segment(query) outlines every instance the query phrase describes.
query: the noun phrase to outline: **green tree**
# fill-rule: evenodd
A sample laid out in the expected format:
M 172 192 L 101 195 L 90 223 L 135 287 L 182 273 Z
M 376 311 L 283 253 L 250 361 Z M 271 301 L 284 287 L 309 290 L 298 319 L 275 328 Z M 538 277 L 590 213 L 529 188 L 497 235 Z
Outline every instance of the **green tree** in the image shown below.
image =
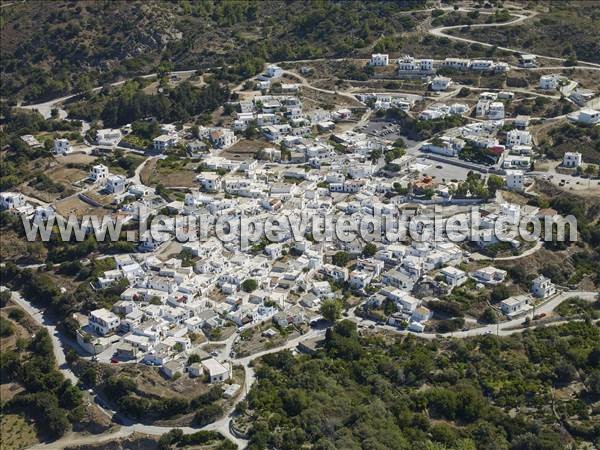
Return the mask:
M 497 303 L 508 298 L 510 296 L 510 292 L 507 286 L 506 286 L 502 284 L 495 286 L 492 291 L 490 298 L 492 303 Z
M 222 416 L 224 412 L 221 406 L 217 404 L 209 404 L 202 407 L 197 410 L 194 417 L 194 421 L 197 425 L 202 426 L 206 425 L 215 421 L 221 416 Z
M 491 194 L 495 194 L 495 193 L 498 189 L 502 189 L 504 186 L 504 182 L 503 178 L 497 175 L 493 174 L 491 174 L 488 179 L 488 181 L 487 186 Z
M 362 255 L 366 257 L 370 257 L 374 256 L 377 250 L 376 244 L 372 243 L 367 243 L 364 247 L 362 253 Z
M 333 255 L 332 260 L 333 264 L 338 266 L 340 267 L 344 267 L 348 264 L 351 259 L 351 257 L 349 253 L 343 251 L 339 251 Z
M 0 337 L 8 337 L 14 334 L 15 328 L 14 330 L 14 326 L 11 321 L 3 317 L 0 317 Z
M 249 293 L 252 292 L 258 288 L 258 284 L 256 280 L 251 278 L 245 279 L 241 286 L 244 291 Z
M 324 301 L 321 305 L 320 312 L 323 317 L 330 322 L 334 322 L 341 317 L 342 305 L 340 301 L 336 299 L 330 299 Z
M 498 319 L 496 313 L 493 308 L 489 307 L 485 309 L 480 318 L 481 321 L 492 324 L 497 323 Z

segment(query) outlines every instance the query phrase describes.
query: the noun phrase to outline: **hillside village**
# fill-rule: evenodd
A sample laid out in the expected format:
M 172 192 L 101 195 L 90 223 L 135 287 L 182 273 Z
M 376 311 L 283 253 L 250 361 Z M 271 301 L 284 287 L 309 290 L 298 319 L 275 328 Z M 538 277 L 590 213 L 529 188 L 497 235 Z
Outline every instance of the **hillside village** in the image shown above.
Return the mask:
M 191 127 L 163 124 L 149 151 L 152 159 L 169 159 L 172 149 L 184 147 L 186 156 L 199 163 L 200 172 L 181 200 L 168 201 L 152 186 L 143 185 L 137 172 L 133 177 L 112 173 L 105 164 L 93 165 L 77 196 L 82 200 L 97 206 L 100 195 L 117 208 L 115 214 L 126 223 L 140 220 L 140 207 L 148 214 L 195 215 L 206 212 L 216 218 L 239 212 L 256 217 L 295 212 L 357 217 L 379 211 L 393 215 L 412 204 L 423 213 L 437 204 L 450 206 L 455 213 L 468 210 L 469 205 L 483 205 L 487 215 L 471 248 L 448 242 L 379 243 L 367 253 L 360 242 L 314 243 L 308 236 L 297 242 L 289 236 L 279 242 L 239 249 L 215 239 L 179 244 L 180 257 L 162 253 L 171 243 L 154 241 L 148 232 L 133 254 L 114 256 L 115 268 L 107 271 L 93 283 L 94 289 L 105 289 L 124 280 L 127 287 L 111 310 L 99 309 L 79 318 L 78 344 L 89 354 L 104 361 L 136 361 L 161 367 L 170 376 L 188 371 L 187 356 L 196 347 L 189 335 L 212 335 L 232 323 L 238 331 L 270 321 L 277 328 L 304 327 L 321 318 L 321 305 L 326 302 L 354 296 L 364 302 L 364 315 L 390 301 L 395 312 L 384 319 L 391 325 L 419 333 L 436 327 L 436 316 L 453 318 L 427 307 L 466 283 L 477 290 L 502 283 L 507 273 L 492 264 L 468 271 L 476 261 L 471 252 L 504 246 L 490 232 L 499 217 L 515 225 L 526 215 L 543 219 L 552 213 L 543 209 L 512 204 L 486 191 L 483 195 L 464 187 L 470 179 L 482 184 L 497 176 L 505 189 L 526 193 L 540 175 L 532 170 L 538 155 L 529 128 L 533 118 L 504 111 L 517 93 L 509 91 L 481 91 L 475 104 L 462 102 L 457 96 L 460 87 L 442 101 L 435 96 L 454 88 L 451 78 L 434 74 L 441 69 L 492 74 L 509 70 L 506 62 L 449 58 L 439 61 L 403 56 L 396 61 L 398 77 L 417 77 L 429 83 L 430 97 L 387 93 L 357 93 L 351 107 L 330 111 L 305 107 L 302 84 L 286 82 L 302 77 L 273 64 L 251 82 L 256 92 L 239 91 L 240 100 L 230 105 L 234 112 L 228 127 Z M 531 293 L 503 299 L 495 308 L 500 317 L 524 316 L 537 304 L 561 292 L 542 275 L 531 283 Z M 457 125 L 409 147 L 402 141 L 402 125 L 374 120 L 390 113 L 423 123 L 458 118 Z M 535 91 L 555 91 L 569 85 L 571 102 L 576 105 L 566 120 L 589 125 L 600 123 L 600 113 L 581 102 L 579 90 L 562 77 L 542 75 Z M 52 205 L 35 205 L 19 193 L 1 193 L 2 207 L 14 213 L 44 219 L 58 214 Z M 119 148 L 131 125 L 122 128 L 96 130 L 95 141 L 84 148 L 85 153 Z M 264 145 L 255 154 L 230 156 L 230 148 L 247 141 L 249 128 L 261 134 Z M 52 150 L 58 160 L 83 148 L 57 137 Z M 579 152 L 566 152 L 561 167 L 577 170 L 584 162 Z M 373 54 L 367 66 L 384 68 L 393 63 L 387 54 Z M 236 355 L 233 351 L 210 364 L 227 374 L 227 361 Z M 514 239 L 507 248 L 517 255 L 528 248 L 528 244 Z M 353 261 L 350 270 L 345 263 L 331 264 L 341 252 Z M 536 59 L 523 54 L 523 67 L 536 67 Z M 29 145 L 39 145 L 33 136 L 21 137 Z M 302 66 L 300 74 L 311 70 Z
M 358 328 L 426 337 L 495 334 L 544 322 L 574 288 L 538 271 L 520 280 L 507 265 L 551 248 L 550 243 L 515 236 L 501 241 L 494 230 L 500 222 L 505 233 L 528 221 L 549 222 L 562 213 L 538 200 L 542 188 L 594 198 L 600 194 L 600 162 L 577 146 L 559 155 L 548 153 L 554 128 L 563 126 L 589 137 L 600 127 L 599 84 L 591 90 L 586 66 L 568 72 L 539 56 L 525 53 L 509 58 L 432 58 L 427 55 L 397 55 L 374 50 L 370 59 L 345 59 L 368 78 L 364 83 L 341 80 L 334 86 L 321 61 L 266 63 L 261 72 L 231 87 L 231 96 L 207 117 L 166 123 L 149 116 L 111 129 L 98 120 L 89 121 L 70 115 L 77 105 L 57 101 L 47 115 L 81 127 L 80 133 L 29 133 L 18 136 L 27 149 L 50 152 L 45 179 L 22 183 L 0 193 L 0 208 L 14 218 L 41 223 L 53 220 L 66 224 L 69 216 L 107 215 L 125 225 L 122 237 L 160 214 L 171 227 L 179 217 L 208 219 L 213 224 L 224 218 L 239 218 L 242 224 L 278 217 L 329 217 L 356 221 L 381 214 L 395 219 L 422 217 L 421 230 L 434 226 L 434 213 L 444 225 L 477 207 L 481 215 L 468 242 L 455 242 L 447 236 L 437 239 L 364 240 L 318 239 L 306 227 L 299 238 L 289 231 L 272 240 L 223 242 L 210 227 L 203 239 L 184 241 L 169 229 L 159 241 L 149 229 L 123 244 L 102 244 L 94 254 L 79 258 L 83 267 L 93 259 L 103 261 L 101 272 L 83 283 L 96 294 L 117 292 L 110 303 L 68 314 L 75 351 L 84 362 L 118 368 L 145 365 L 172 382 L 185 378 L 222 387 L 222 396 L 236 404 L 251 381 L 250 363 L 256 356 L 280 347 L 311 354 L 322 344 L 326 328 L 343 317 L 356 322 Z M 161 92 L 191 82 L 204 87 L 216 74 L 192 70 L 162 74 L 159 80 L 136 81 L 140 90 Z M 537 80 L 525 86 L 509 85 L 513 72 Z M 45 261 L 26 261 L 21 268 L 42 271 Z M 58 260 L 53 270 L 73 263 Z M 242 377 L 233 372 L 241 366 L 246 371 Z M 93 231 L 90 225 L 82 232 L 89 237 Z M 464 81 L 477 76 L 478 85 Z M 105 401 L 105 410 L 117 408 Z

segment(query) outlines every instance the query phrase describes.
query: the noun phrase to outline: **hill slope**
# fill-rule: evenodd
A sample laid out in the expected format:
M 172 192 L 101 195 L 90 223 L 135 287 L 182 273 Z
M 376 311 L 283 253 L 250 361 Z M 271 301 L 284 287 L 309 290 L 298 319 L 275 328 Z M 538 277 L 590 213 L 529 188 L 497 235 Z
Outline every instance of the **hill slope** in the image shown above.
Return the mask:
M 28 101 L 49 98 L 74 90 L 78 91 L 122 77 L 151 72 L 160 68 L 204 68 L 227 64 L 236 64 L 235 70 L 244 75 L 255 74 L 265 60 L 281 60 L 350 55 L 360 49 L 365 49 L 380 36 L 410 29 L 414 26 L 411 16 L 403 13 L 408 9 L 424 8 L 426 1 L 374 2 L 303 2 L 264 1 L 258 2 L 182 1 L 176 2 L 154 1 L 98 1 L 34 1 L 7 5 L 1 9 L 2 92 L 4 96 L 18 96 Z

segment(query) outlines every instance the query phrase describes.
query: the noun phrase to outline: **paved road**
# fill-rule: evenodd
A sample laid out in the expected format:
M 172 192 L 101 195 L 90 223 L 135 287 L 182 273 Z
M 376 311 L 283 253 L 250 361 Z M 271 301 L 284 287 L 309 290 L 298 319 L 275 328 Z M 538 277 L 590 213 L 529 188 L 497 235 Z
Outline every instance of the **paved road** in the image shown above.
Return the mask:
M 215 430 L 235 442 L 239 448 L 244 448 L 248 442 L 231 434 L 230 425 L 231 420 L 234 416 L 235 405 L 243 400 L 256 379 L 254 371 L 250 365 L 254 360 L 268 354 L 287 349 L 294 349 L 300 342 L 325 335 L 325 329 L 311 329 L 310 331 L 275 348 L 267 350 L 242 358 L 229 360 L 235 365 L 241 365 L 245 370 L 245 382 L 244 391 L 237 397 L 229 411 L 220 419 L 203 427 L 176 427 L 158 426 L 133 423 L 122 427 L 116 431 L 98 435 L 82 436 L 75 434 L 68 435 L 54 442 L 33 447 L 47 449 L 60 449 L 66 446 L 97 443 L 128 436 L 135 432 L 157 435 L 163 434 L 174 428 L 181 428 L 183 432 L 187 434 L 202 430 Z M 76 383 L 78 379 L 67 366 L 65 356 L 66 345 L 76 345 L 60 333 L 53 324 L 48 322 L 40 310 L 32 305 L 19 294 L 12 292 L 14 301 L 24 309 L 39 323 L 47 328 L 53 340 L 55 357 L 63 374 Z M 443 334 L 440 336 L 463 338 L 480 335 L 497 333 L 501 336 L 522 332 L 535 327 L 523 327 L 523 317 L 498 324 L 489 325 L 464 331 Z M 582 291 L 570 291 L 559 294 L 535 309 L 537 314 L 552 312 L 560 303 L 570 297 L 577 296 L 588 301 L 593 301 L 598 297 L 598 292 Z M 378 328 L 402 334 L 408 334 L 412 332 L 385 325 L 376 325 L 371 321 L 363 319 L 355 315 L 356 306 L 349 311 L 349 319 L 354 321 L 361 325 L 374 325 Z M 225 355 L 229 355 L 239 334 L 235 333 L 226 340 L 218 343 L 225 343 Z M 426 339 L 433 339 L 441 335 L 433 333 L 414 333 Z M 566 322 L 562 321 L 544 325 L 558 325 Z
M 532 53 L 521 49 L 510 48 L 497 46 L 494 44 L 479 41 L 472 39 L 455 36 L 447 33 L 447 31 L 455 29 L 460 29 L 464 28 L 464 25 L 458 25 L 456 26 L 451 26 L 439 27 L 428 30 L 429 34 L 439 37 L 444 37 L 452 40 L 470 43 L 476 43 L 486 47 L 495 47 L 501 50 L 516 53 L 530 54 L 540 58 L 543 58 L 562 62 L 566 61 L 566 58 L 555 57 Z M 496 23 L 488 23 L 470 25 L 470 29 L 477 28 L 499 27 L 520 24 L 523 22 L 536 16 L 537 12 L 531 12 L 529 15 L 513 13 L 510 14 L 516 18 L 508 22 Z M 600 64 L 593 63 L 585 61 L 579 61 L 579 64 L 586 64 L 600 69 Z
M 158 158 L 156 157 L 149 157 L 146 159 L 135 169 L 134 176 L 129 179 L 129 183 L 136 185 L 144 185 L 141 181 L 140 175 L 142 171 L 146 164 L 150 163 L 151 160 L 156 159 Z M 152 189 L 154 188 L 149 188 Z
M 74 345 L 72 341 L 59 332 L 54 323 L 49 320 L 40 309 L 34 306 L 28 301 L 23 298 L 19 292 L 11 292 L 11 299 L 22 308 L 40 325 L 44 326 L 47 330 L 53 342 L 53 352 L 59 369 L 66 378 L 71 380 L 73 384 L 77 384 L 78 380 L 77 376 L 73 373 L 66 362 L 65 348 L 65 341 L 68 340 Z
M 565 323 L 566 321 L 543 323 L 539 325 L 534 325 L 527 327 L 522 325 L 526 317 L 532 317 L 534 313 L 532 312 L 518 318 L 467 330 L 448 333 L 417 333 L 405 330 L 401 330 L 395 327 L 387 325 L 377 325 L 373 321 L 356 316 L 355 311 L 356 307 L 349 311 L 349 318 L 364 326 L 374 325 L 378 328 L 383 329 L 401 334 L 413 334 L 426 339 L 434 339 L 440 337 L 464 338 L 489 334 L 497 334 L 500 336 L 506 336 L 517 333 L 520 333 L 533 328 L 558 325 Z M 535 314 L 549 314 L 559 305 L 565 300 L 572 297 L 578 297 L 590 302 L 595 301 L 600 293 L 592 291 L 567 291 L 559 294 L 535 308 Z
M 538 240 L 534 246 L 520 254 L 511 256 L 502 257 L 498 257 L 494 258 L 486 256 L 480 253 L 475 253 L 471 255 L 472 259 L 479 261 L 507 261 L 520 259 L 529 256 L 533 254 L 542 248 L 543 244 L 543 240 Z

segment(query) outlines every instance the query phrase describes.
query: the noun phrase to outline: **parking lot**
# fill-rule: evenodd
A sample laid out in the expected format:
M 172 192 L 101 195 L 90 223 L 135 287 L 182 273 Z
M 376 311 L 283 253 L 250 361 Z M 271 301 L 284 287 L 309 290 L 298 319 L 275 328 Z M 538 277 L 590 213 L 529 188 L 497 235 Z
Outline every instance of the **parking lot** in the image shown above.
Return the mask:
M 420 157 L 414 163 L 416 167 L 420 172 L 423 175 L 434 177 L 438 182 L 446 182 L 454 180 L 460 181 L 462 180 L 466 180 L 469 170 L 465 168 L 446 163 L 430 160 L 426 158 Z
M 407 147 L 413 146 L 418 143 L 400 135 L 401 128 L 399 124 L 383 120 L 372 120 L 362 128 L 362 132 L 374 137 L 377 137 L 391 141 L 395 141 L 401 137 L 405 142 Z

